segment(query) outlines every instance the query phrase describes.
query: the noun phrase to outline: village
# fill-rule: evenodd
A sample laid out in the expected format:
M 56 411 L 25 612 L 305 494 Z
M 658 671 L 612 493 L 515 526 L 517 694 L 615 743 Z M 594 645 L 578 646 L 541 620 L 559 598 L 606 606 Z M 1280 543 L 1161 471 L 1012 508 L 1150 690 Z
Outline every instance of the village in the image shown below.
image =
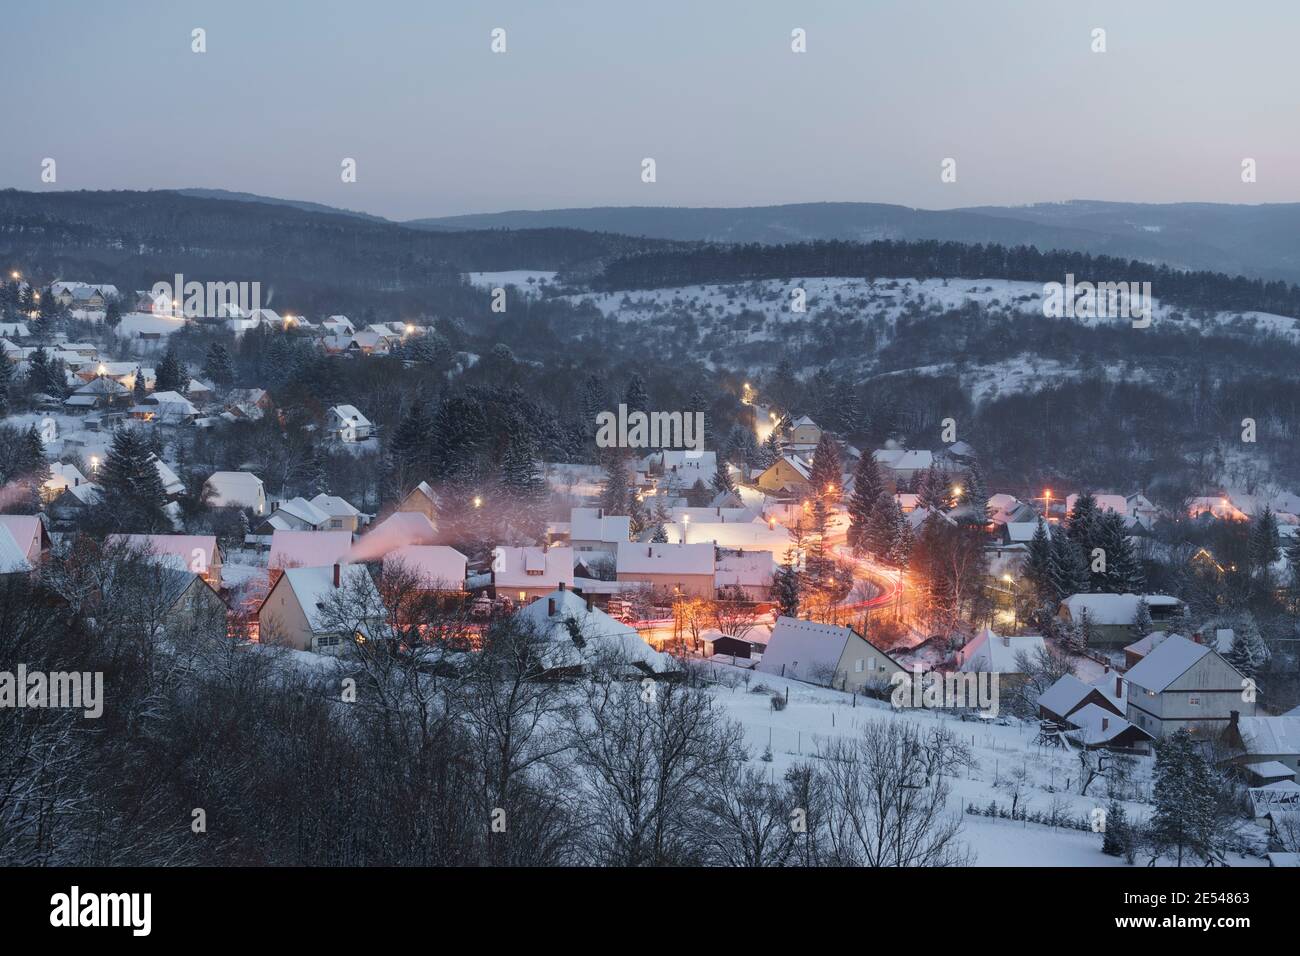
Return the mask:
M 502 480 L 478 484 L 420 472 L 420 443 L 436 425 L 412 408 L 386 434 L 373 396 L 360 392 L 317 404 L 309 422 L 277 405 L 278 380 L 235 384 L 231 356 L 244 336 L 290 340 L 329 363 L 387 360 L 415 367 L 439 332 L 417 322 L 364 322 L 232 306 L 209 318 L 186 315 L 178 301 L 77 280 L 30 286 L 14 271 L 0 328 L 7 428 L 24 459 L 10 467 L 0 525 L 0 576 L 32 580 L 93 559 L 152 569 L 157 589 L 146 627 L 173 635 L 216 623 L 231 647 L 282 652 L 308 669 L 345 662 L 363 647 L 384 647 L 435 673 L 456 673 L 505 619 L 529 628 L 542 642 L 530 679 L 567 681 L 616 659 L 628 678 L 785 688 L 762 716 L 769 736 L 794 687 L 827 707 L 886 708 L 900 685 L 948 688 L 923 706 L 978 729 L 1012 729 L 1055 766 L 1073 768 L 1086 798 L 1090 781 L 1126 768 L 1111 797 L 1139 802 L 1159 746 L 1184 731 L 1236 788 L 1233 853 L 1274 867 L 1300 864 L 1300 707 L 1258 687 L 1270 651 L 1247 616 L 1197 614 L 1183 598 L 1147 588 L 1142 563 L 1165 558 L 1152 530 L 1168 520 L 1247 528 L 1259 586 L 1280 601 L 1292 601 L 1300 548 L 1300 496 L 1207 489 L 1175 513 L 1135 489 L 1043 489 L 1032 495 L 988 487 L 977 448 L 961 440 L 860 447 L 746 380 L 731 397 L 753 454 L 736 457 L 733 447 L 614 448 L 598 460 L 548 461 L 508 450 Z M 237 459 L 218 461 L 214 437 L 267 428 L 301 433 L 305 466 L 273 477 Z M 331 454 L 399 477 L 349 498 L 333 492 L 318 460 Z M 200 327 L 208 343 L 202 365 L 179 358 L 170 337 Z M 1223 559 L 1205 547 L 1186 557 L 1188 567 L 1226 575 Z M 992 680 L 995 703 L 952 694 Z M 967 813 L 1020 820 L 1016 804 L 989 812 L 982 802 Z M 446 356 L 453 371 L 497 357 Z M 624 400 L 644 407 L 633 385 Z

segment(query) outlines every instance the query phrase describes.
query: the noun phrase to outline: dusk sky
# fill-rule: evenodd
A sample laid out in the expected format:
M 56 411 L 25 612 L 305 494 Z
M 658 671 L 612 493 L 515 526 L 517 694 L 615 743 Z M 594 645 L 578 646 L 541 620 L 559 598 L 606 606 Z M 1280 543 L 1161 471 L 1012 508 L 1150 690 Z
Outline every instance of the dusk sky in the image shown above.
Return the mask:
M 9 115 L 0 145 L 0 186 L 27 189 L 223 188 L 326 203 L 401 219 L 522 208 L 610 205 L 736 206 L 811 201 L 878 201 L 933 208 L 1064 200 L 1275 202 L 1300 200 L 1300 148 L 1294 39 L 1300 32 L 1300 5 L 1290 2 L 944 0 L 656 2 L 484 2 L 267 0 L 71 2 L 7 5 L 0 49 Z M 1258 183 L 1241 183 L 1242 158 L 1258 160 Z M 939 182 L 944 157 L 958 160 L 957 183 Z M 342 158 L 357 159 L 357 183 L 340 182 Z M 508 53 L 491 53 L 490 31 L 506 29 Z M 57 160 L 57 184 L 40 182 L 41 161 Z M 791 53 L 790 33 L 806 29 L 808 53 Z M 642 157 L 657 161 L 657 183 L 641 182 Z M 191 53 L 191 30 L 206 29 L 207 53 Z M 1107 52 L 1091 52 L 1091 30 L 1105 28 Z

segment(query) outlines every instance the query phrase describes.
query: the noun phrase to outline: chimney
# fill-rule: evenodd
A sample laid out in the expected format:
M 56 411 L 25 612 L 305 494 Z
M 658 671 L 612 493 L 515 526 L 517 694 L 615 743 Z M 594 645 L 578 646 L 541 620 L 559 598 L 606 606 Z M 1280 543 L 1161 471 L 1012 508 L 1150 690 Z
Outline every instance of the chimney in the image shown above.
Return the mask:
M 341 586 L 341 567 L 339 563 L 335 563 L 333 566 L 332 573 L 333 587 L 337 589 Z
M 586 597 L 586 608 L 589 613 L 593 610 L 594 596 L 589 593 Z
M 653 557 L 653 545 L 647 547 L 647 557 Z
M 1101 728 L 1104 733 L 1107 729 L 1108 730 L 1109 723 L 1109 717 L 1103 716 L 1102 719 Z
M 1194 643 L 1199 644 L 1203 644 L 1203 637 L 1201 632 L 1197 631 L 1192 635 L 1192 639 Z
M 1110 666 L 1108 662 L 1103 662 L 1103 675 L 1109 674 Z
M 556 601 L 553 597 L 548 599 L 548 617 L 553 617 L 556 612 Z
M 1240 714 L 1238 710 L 1230 710 L 1229 723 L 1229 729 L 1236 730 L 1238 729 L 1238 725 Z
M 563 591 L 566 589 L 566 585 L 564 581 L 560 581 L 558 584 L 558 590 Z
M 1010 635 L 1003 635 L 1002 640 L 1004 647 L 1010 647 Z
M 597 507 L 598 516 L 597 514 L 598 519 L 603 519 L 603 507 Z
M 1115 678 L 1115 695 L 1118 699 L 1123 697 L 1123 678 L 1117 674 Z

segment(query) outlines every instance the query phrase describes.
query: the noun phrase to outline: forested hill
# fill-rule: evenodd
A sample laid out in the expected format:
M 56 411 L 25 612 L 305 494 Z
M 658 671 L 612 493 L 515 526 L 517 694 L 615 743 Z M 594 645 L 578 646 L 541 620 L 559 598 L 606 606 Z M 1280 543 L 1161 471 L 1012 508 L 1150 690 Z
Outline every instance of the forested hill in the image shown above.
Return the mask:
M 195 280 L 261 281 L 264 291 L 277 290 L 303 308 L 343 308 L 364 298 L 371 304 L 409 307 L 432 300 L 452 308 L 462 272 L 527 268 L 592 272 L 610 258 L 674 245 L 664 241 L 563 229 L 431 232 L 339 213 L 308 210 L 265 202 L 191 196 L 169 191 L 65 191 L 38 193 L 4 189 L 0 194 L 0 263 L 30 273 L 113 283 L 121 288 L 144 288 L 178 271 Z
M 867 243 L 831 241 L 778 245 L 757 244 L 700 246 L 647 252 L 610 261 L 594 284 L 604 290 L 643 289 L 763 279 L 792 279 L 816 277 L 915 278 L 995 278 L 1041 282 L 1064 282 L 1067 274 L 1073 274 L 1077 282 L 1151 282 L 1153 297 L 1186 307 L 1228 311 L 1259 311 L 1300 318 L 1300 286 L 1279 281 L 1266 281 L 1205 271 L 1182 271 L 1147 263 L 1063 250 L 1041 251 L 1033 247 L 930 241 L 911 242 L 884 240 Z

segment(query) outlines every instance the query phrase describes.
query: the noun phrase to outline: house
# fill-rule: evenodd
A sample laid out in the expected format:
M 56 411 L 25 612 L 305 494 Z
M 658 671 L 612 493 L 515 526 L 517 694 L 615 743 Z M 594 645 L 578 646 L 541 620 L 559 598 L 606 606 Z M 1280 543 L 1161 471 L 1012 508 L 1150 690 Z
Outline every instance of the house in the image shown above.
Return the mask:
M 163 590 L 161 597 L 166 607 L 161 622 L 166 629 L 182 634 L 206 623 L 211 626 L 219 626 L 224 633 L 228 607 L 205 575 L 165 565 L 159 568 L 160 580 Z
M 498 596 L 504 596 L 525 605 L 562 586 L 571 589 L 574 581 L 574 551 L 566 547 L 498 547 L 493 550 L 492 583 Z
M 708 542 L 722 549 L 765 551 L 782 556 L 792 547 L 788 530 L 783 526 L 752 519 L 747 523 L 707 522 L 683 522 L 663 525 L 669 543 L 698 544 Z M 650 538 L 655 531 L 651 527 L 644 535 L 645 540 Z
M 54 500 L 64 489 L 89 483 L 86 478 L 75 465 L 55 461 L 50 464 L 50 477 L 41 485 L 41 497 L 47 502 Z
M 752 628 L 742 636 L 727 635 L 713 629 L 707 630 L 701 634 L 702 652 L 705 657 L 726 656 L 735 659 L 749 660 L 765 653 L 768 639 L 766 634 Z
M 285 530 L 276 528 L 271 535 L 271 542 L 268 560 L 268 569 L 281 570 L 292 567 L 324 567 L 339 563 L 346 563 L 353 544 L 351 532 L 341 531 Z
M 436 525 L 438 499 L 436 494 L 427 482 L 421 481 L 418 485 L 405 495 L 398 506 L 397 511 L 403 513 L 421 513 Z
M 122 316 L 114 331 L 118 337 L 142 342 L 159 342 L 184 327 L 187 320 L 182 316 L 163 315 L 150 313 L 128 313 Z
M 1063 620 L 1078 624 L 1084 619 L 1085 611 L 1091 630 L 1091 642 L 1092 646 L 1117 648 L 1129 645 L 1134 640 L 1132 628 L 1139 601 L 1145 600 L 1149 607 L 1153 625 L 1176 624 L 1181 618 L 1183 603 L 1177 598 L 1165 595 L 1146 595 L 1092 593 L 1069 596 L 1062 604 L 1059 615 Z
M 993 524 L 1004 525 L 1011 523 L 1028 523 L 1036 526 L 1038 517 L 1032 506 L 1023 502 L 1011 495 L 1003 493 L 998 493 L 989 497 L 986 508 L 990 520 Z
M 259 642 L 321 653 L 337 653 L 353 642 L 366 640 L 376 619 L 384 614 L 383 600 L 364 565 L 336 563 L 327 567 L 289 567 L 278 577 L 259 606 L 257 613 Z M 345 607 L 333 604 L 334 598 L 346 590 Z
M 155 454 L 150 454 L 150 460 L 154 465 L 165 493 L 170 498 L 174 498 L 185 491 L 185 486 L 174 470 Z
M 886 447 L 872 452 L 873 458 L 879 466 L 883 478 L 888 482 L 892 482 L 895 488 L 910 483 L 916 475 L 929 469 L 934 465 L 934 457 L 932 452 L 927 450 L 907 450 L 896 442 L 891 441 L 886 443 Z
M 630 517 L 623 515 L 605 515 L 602 508 L 575 507 L 571 509 L 570 530 L 570 545 L 580 558 L 593 556 L 589 552 L 601 552 L 610 556 L 616 555 L 619 544 L 630 540 Z
M 237 507 L 251 510 L 255 516 L 267 515 L 267 506 L 263 481 L 251 472 L 218 471 L 209 477 L 204 486 L 204 492 L 211 507 Z
M 810 467 L 803 459 L 791 454 L 787 454 L 771 465 L 758 476 L 756 483 L 759 488 L 768 492 L 787 495 L 799 495 L 810 485 Z
M 29 558 L 23 549 L 19 544 L 8 526 L 0 523 L 0 576 L 17 575 L 25 575 L 35 571 L 35 565 Z
M 120 298 L 116 285 L 102 284 L 97 285 L 83 282 L 58 280 L 50 284 L 51 293 L 59 305 L 70 310 L 103 311 L 110 299 Z
M 717 452 L 709 451 L 679 450 L 666 449 L 660 452 L 647 456 L 647 463 L 661 467 L 664 486 L 683 490 L 690 489 L 698 480 L 708 487 L 717 471 Z
M 305 499 L 299 496 L 282 502 L 275 501 L 271 502 L 271 513 L 253 532 L 259 535 L 273 534 L 276 530 L 306 530 L 310 531 L 323 530 L 328 527 L 330 519 L 329 515 Z
M 1272 783 L 1280 780 L 1300 778 L 1300 716 L 1237 716 L 1230 716 L 1223 741 L 1236 753 L 1232 761 L 1257 783 Z
M 803 415 L 791 422 L 787 430 L 786 445 L 806 446 L 811 449 L 816 447 L 821 440 L 822 430 L 809 416 Z
M 389 552 L 383 559 L 385 570 L 399 568 L 407 574 L 414 576 L 418 590 L 454 594 L 463 593 L 465 589 L 468 558 L 452 547 L 440 545 L 406 545 Z
M 0 515 L 0 527 L 7 529 L 18 554 L 33 568 L 37 567 L 48 553 L 51 546 L 51 541 L 46 525 L 39 515 Z
M 221 590 L 223 555 L 214 535 L 136 534 L 111 535 L 108 540 L 109 546 L 121 546 L 152 557 L 162 564 L 200 575 L 215 590 Z
M 346 530 L 354 532 L 359 530 L 365 516 L 355 507 L 341 497 L 320 493 L 311 499 L 310 503 L 328 516 L 329 521 L 327 527 L 332 530 Z
M 660 676 L 676 673 L 680 669 L 673 658 L 650 647 L 633 628 L 613 618 L 595 606 L 590 598 L 584 599 L 565 586 L 561 586 L 516 612 L 513 619 L 530 630 L 540 645 L 538 655 L 544 672 L 554 674 L 575 674 L 595 667 L 612 668 L 632 676 Z
M 230 391 L 226 398 L 225 413 L 235 420 L 244 420 L 253 421 L 260 420 L 272 407 L 270 396 L 265 390 L 258 388 L 237 388 Z
M 369 355 L 374 354 L 382 355 L 387 353 L 391 350 L 392 340 L 398 336 L 380 334 L 372 331 L 366 330 L 352 334 L 348 346 L 348 351 Z
M 710 599 L 714 596 L 715 550 L 711 543 L 686 544 L 663 544 L 632 542 L 620 542 L 617 552 L 616 580 L 648 585 L 658 600 L 681 596 Z
M 1146 496 L 1140 493 L 1135 493 L 1126 497 L 1127 512 L 1136 524 L 1146 528 L 1151 528 L 1162 513 Z
M 1215 650 L 1177 635 L 1171 635 L 1124 675 L 1127 688 L 1127 719 L 1159 739 L 1184 728 L 1195 733 L 1218 733 L 1226 727 L 1234 714 L 1254 717 L 1257 704 L 1243 699 L 1243 690 L 1247 685 L 1242 675 Z
M 772 597 L 772 587 L 776 569 L 776 561 L 772 552 L 767 550 L 751 551 L 741 551 L 720 554 L 716 561 L 714 580 L 716 593 L 721 597 L 752 602 L 769 601 Z
M 188 423 L 198 416 L 198 409 L 189 399 L 175 391 L 152 392 L 139 403 L 130 407 L 129 412 L 132 418 L 142 421 L 176 425 Z
M 370 438 L 373 428 L 371 423 L 354 405 L 344 405 L 331 406 L 327 411 L 327 432 L 334 440 L 344 443 L 363 442 Z
M 1145 751 L 1154 740 L 1153 735 L 1129 722 L 1126 718 L 1116 715 L 1109 709 L 1094 703 L 1087 703 L 1072 714 L 1066 722 L 1068 726 L 1066 737 L 1085 750 L 1105 749 L 1129 751 Z
M 962 672 L 1000 674 L 1003 680 L 1017 681 L 1025 676 L 1022 661 L 1026 660 L 1031 662 L 1046 649 L 1042 635 L 999 635 L 986 627 L 956 653 L 957 669 Z
M 115 379 L 104 376 L 98 376 L 75 390 L 63 402 L 67 407 L 80 409 L 101 408 L 125 405 L 131 395 L 131 391 Z
M 1085 706 L 1094 705 L 1108 711 L 1116 717 L 1124 717 L 1124 709 L 1121 701 L 1103 687 L 1086 683 L 1073 674 L 1064 674 L 1040 695 L 1038 701 L 1040 718 L 1065 723 L 1071 715 Z M 1122 684 L 1122 679 L 1116 675 L 1118 683 Z
M 99 485 L 88 482 L 67 486 L 48 501 L 47 510 L 51 518 L 61 525 L 75 524 L 83 518 L 89 511 L 100 503 L 102 493 Z
M 356 331 L 352 323 L 346 316 L 340 315 L 331 315 L 320 323 L 322 328 L 330 335 L 335 336 L 350 336 Z
M 1130 669 L 1170 635 L 1167 631 L 1153 631 L 1137 641 L 1124 647 L 1125 663 L 1126 669 Z M 1233 629 L 1222 628 L 1216 630 L 1211 645 L 1221 654 L 1226 656 L 1232 649 L 1235 637 Z M 1198 642 L 1209 642 L 1200 635 L 1193 635 L 1193 640 Z
M 851 628 L 784 617 L 780 617 L 772 631 L 766 650 L 756 669 L 763 672 L 854 692 L 869 688 L 883 688 L 889 685 L 893 674 L 904 670 L 888 653 L 876 647 Z

